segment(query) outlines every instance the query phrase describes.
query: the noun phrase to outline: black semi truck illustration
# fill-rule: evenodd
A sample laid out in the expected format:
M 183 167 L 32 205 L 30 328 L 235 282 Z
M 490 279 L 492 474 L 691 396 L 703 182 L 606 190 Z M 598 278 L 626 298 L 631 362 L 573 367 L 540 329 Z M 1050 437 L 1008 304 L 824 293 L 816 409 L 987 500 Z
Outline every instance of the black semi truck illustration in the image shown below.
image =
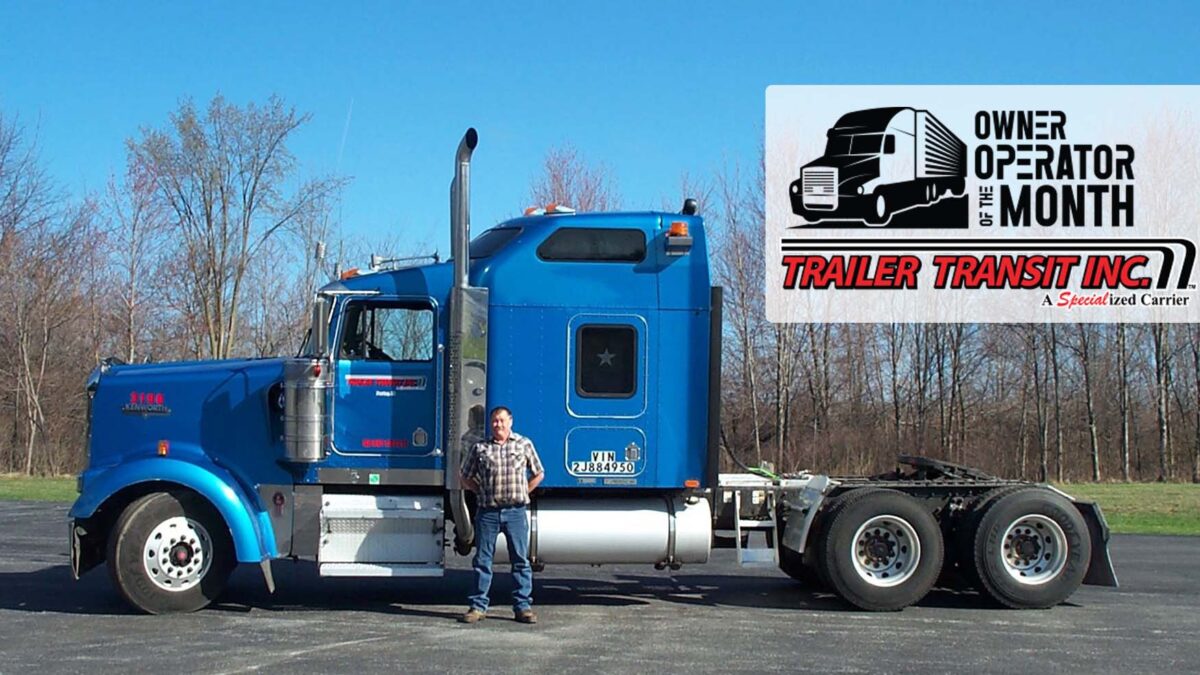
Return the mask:
M 860 220 L 872 226 L 886 226 L 894 213 L 917 206 L 932 204 L 942 197 L 963 195 L 965 191 L 966 145 L 930 112 L 907 107 L 889 107 L 856 111 L 843 115 L 828 132 L 824 155 L 801 167 L 800 178 L 791 183 L 789 191 L 793 212 L 811 222 L 836 219 Z

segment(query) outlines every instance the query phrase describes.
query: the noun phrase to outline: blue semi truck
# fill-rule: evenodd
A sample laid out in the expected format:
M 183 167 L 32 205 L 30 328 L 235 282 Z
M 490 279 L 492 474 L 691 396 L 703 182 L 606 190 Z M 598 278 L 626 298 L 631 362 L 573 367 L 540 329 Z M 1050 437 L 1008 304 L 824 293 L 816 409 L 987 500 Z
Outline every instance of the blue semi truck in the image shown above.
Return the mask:
M 106 361 L 89 377 L 88 467 L 79 477 L 80 495 L 70 512 L 69 547 L 75 577 L 105 562 L 116 590 L 135 608 L 152 613 L 196 611 L 217 598 L 236 564 L 257 564 L 273 591 L 272 560 L 312 561 L 322 576 L 442 576 L 447 555 L 468 555 L 473 547 L 473 495 L 463 489 L 458 470 L 469 444 L 483 436 L 487 409 L 505 404 L 538 447 L 547 473 L 530 509 L 530 551 L 535 568 L 560 564 L 647 564 L 662 569 L 707 562 L 714 540 L 733 542 L 740 562 L 769 564 L 806 583 L 827 587 L 864 610 L 896 610 L 920 600 L 936 582 L 971 584 L 1013 607 L 1046 607 L 1066 599 L 1081 583 L 1116 584 L 1107 552 L 1108 532 L 1098 507 L 1054 491 L 927 459 L 907 458 L 893 474 L 873 476 L 719 474 L 721 291 L 710 283 L 704 225 L 690 200 L 680 213 L 577 214 L 554 208 L 502 223 L 469 240 L 469 167 L 478 136 L 470 129 L 459 144 L 451 187 L 452 259 L 334 280 L 315 293 L 310 332 L 296 357 L 132 365 Z M 763 531 L 769 548 L 744 548 L 750 531 Z

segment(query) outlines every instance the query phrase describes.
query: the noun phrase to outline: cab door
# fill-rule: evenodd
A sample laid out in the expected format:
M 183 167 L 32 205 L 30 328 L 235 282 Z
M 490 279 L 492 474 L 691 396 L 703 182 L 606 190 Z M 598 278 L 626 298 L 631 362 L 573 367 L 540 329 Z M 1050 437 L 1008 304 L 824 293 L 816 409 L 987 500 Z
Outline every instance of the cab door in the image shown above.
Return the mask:
M 427 300 L 369 298 L 349 300 L 344 308 L 337 349 L 333 421 L 335 451 L 344 454 L 391 456 L 426 456 L 435 454 L 437 434 L 437 374 L 440 370 L 440 356 L 436 347 L 436 306 Z

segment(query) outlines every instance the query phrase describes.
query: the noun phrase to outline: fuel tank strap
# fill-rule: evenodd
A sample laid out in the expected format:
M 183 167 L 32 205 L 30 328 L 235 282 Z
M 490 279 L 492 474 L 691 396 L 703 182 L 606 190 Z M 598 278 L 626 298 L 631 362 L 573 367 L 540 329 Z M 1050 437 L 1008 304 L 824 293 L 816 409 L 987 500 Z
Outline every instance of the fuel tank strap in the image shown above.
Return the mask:
M 530 518 L 529 560 L 535 571 L 539 571 L 538 548 L 538 514 L 537 507 L 535 502 L 531 502 L 529 510 Z
M 668 495 L 665 499 L 667 507 L 668 524 L 667 556 L 665 562 L 669 565 L 676 565 L 676 541 L 677 539 L 675 505 L 673 496 Z

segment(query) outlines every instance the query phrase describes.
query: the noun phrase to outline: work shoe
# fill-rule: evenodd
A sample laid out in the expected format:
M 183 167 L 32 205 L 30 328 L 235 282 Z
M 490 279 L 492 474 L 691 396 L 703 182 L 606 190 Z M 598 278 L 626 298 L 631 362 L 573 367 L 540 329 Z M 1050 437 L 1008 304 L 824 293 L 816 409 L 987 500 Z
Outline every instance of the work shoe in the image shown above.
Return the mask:
M 531 609 L 527 609 L 515 613 L 515 621 L 519 623 L 530 624 L 537 624 L 537 616 Z
M 458 618 L 459 623 L 473 624 L 483 620 L 487 617 L 486 613 L 475 608 L 472 608 Z

